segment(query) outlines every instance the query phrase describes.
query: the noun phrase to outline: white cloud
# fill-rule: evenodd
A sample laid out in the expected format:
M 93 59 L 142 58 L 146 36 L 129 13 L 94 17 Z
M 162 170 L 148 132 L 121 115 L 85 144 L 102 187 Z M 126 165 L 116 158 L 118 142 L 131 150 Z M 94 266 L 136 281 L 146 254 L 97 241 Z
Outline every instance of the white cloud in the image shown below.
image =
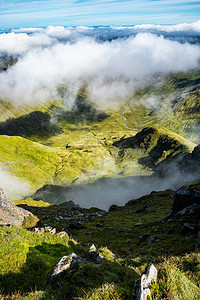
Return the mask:
M 47 46 L 45 47 L 52 45 L 53 41 L 49 36 L 45 34 L 41 34 L 33 35 L 31 36 L 25 33 L 19 33 L 17 34 L 13 32 L 6 34 L 4 33 L 0 35 L 0 53 L 1 53 L 9 55 L 21 55 L 35 48 L 42 47 Z
M 56 27 L 20 29 L 7 34 L 0 34 L 0 53 L 19 56 L 19 61 L 5 72 L 0 73 L 0 98 L 21 102 L 32 102 L 43 101 L 56 96 L 56 90 L 59 85 L 63 84 L 67 85 L 71 94 L 76 93 L 80 85 L 84 82 L 88 82 L 92 99 L 98 102 L 102 101 L 107 104 L 109 100 L 115 101 L 119 98 L 123 98 L 133 93 L 134 89 L 139 86 L 144 85 L 145 81 L 156 73 L 162 73 L 184 71 L 199 67 L 200 55 L 200 48 L 199 44 L 193 45 L 186 42 L 179 43 L 179 33 L 176 40 L 172 41 L 162 35 L 154 34 L 162 31 L 174 33 L 181 32 L 181 38 L 183 42 L 186 33 L 190 34 L 193 30 L 200 30 L 200 22 L 190 24 L 183 24 L 172 26 L 147 26 L 142 25 L 133 27 L 119 28 L 112 27 L 100 28 L 79 27 L 75 28 Z

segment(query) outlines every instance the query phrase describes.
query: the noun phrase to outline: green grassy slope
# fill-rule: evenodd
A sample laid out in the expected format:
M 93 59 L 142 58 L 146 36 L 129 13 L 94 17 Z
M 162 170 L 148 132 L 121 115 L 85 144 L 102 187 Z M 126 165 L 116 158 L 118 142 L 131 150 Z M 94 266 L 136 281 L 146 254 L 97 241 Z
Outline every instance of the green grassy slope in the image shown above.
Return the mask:
M 96 216 L 82 223 L 83 227 L 76 228 L 69 226 L 72 221 L 65 218 L 66 214 L 73 212 L 62 206 L 55 206 L 43 207 L 39 209 L 33 205 L 33 201 L 25 201 L 29 206 L 22 206 L 38 215 L 41 221 L 41 226 L 47 224 L 57 228 L 59 230 L 64 229 L 77 240 L 81 243 L 80 253 L 84 253 L 90 244 L 94 243 L 106 257 L 107 261 L 98 269 L 89 267 L 81 268 L 78 273 L 64 276 L 60 286 L 56 291 L 59 293 L 63 292 L 68 286 L 70 280 L 71 288 L 76 292 L 72 295 L 80 294 L 83 287 L 85 294 L 85 299 L 100 299 L 101 295 L 104 295 L 102 299 L 136 299 L 132 294 L 135 280 L 139 277 L 151 263 L 154 263 L 158 269 L 158 282 L 152 286 L 153 299 L 169 299 L 198 300 L 200 295 L 200 253 L 194 249 L 197 241 L 197 231 L 192 232 L 185 234 L 182 229 L 185 223 L 192 223 L 195 227 L 199 228 L 199 214 L 195 215 L 188 213 L 182 215 L 177 212 L 170 217 L 166 218 L 167 213 L 171 210 L 173 203 L 173 196 L 175 192 L 168 190 L 163 192 L 153 192 L 136 200 L 131 200 L 124 206 L 120 207 L 114 206 L 110 211 L 98 216 L 98 209 L 79 209 L 82 215 L 94 215 L 96 212 Z M 115 261 L 111 253 L 118 255 Z M 11 228 L 5 229 L 4 227 L 3 232 L 6 230 L 12 232 Z M 144 234 L 148 234 L 147 238 L 141 238 Z M 199 187 L 196 183 L 191 189 Z M 34 234 L 28 232 L 25 236 L 30 235 Z M 2 237 L 7 239 L 7 234 Z M 47 290 L 49 294 L 53 291 Z M 87 290 L 92 287 L 92 291 Z M 92 279 L 90 276 L 92 271 Z M 108 251 L 109 248 L 112 252 Z
M 0 136 L 0 158 L 1 166 L 15 176 L 28 182 L 32 190 L 34 190 L 48 183 L 54 184 L 55 183 L 68 184 L 78 177 L 79 178 L 79 182 L 90 179 L 90 177 L 95 178 L 110 174 L 112 175 L 115 171 L 115 165 L 113 159 L 107 150 L 100 145 L 96 146 L 93 140 L 93 135 L 91 141 L 91 145 L 93 142 L 94 148 L 86 147 L 81 150 L 80 147 L 80 141 L 75 146 L 68 150 L 63 147 L 56 147 L 52 148 L 28 140 L 21 137 Z M 101 174 L 96 171 L 102 169 Z M 66 144 L 68 140 L 66 136 Z
M 15 227 L 0 227 L 1 252 L 0 261 L 1 265 L 0 276 L 0 299 L 53 299 L 57 300 L 64 299 L 84 299 L 92 290 L 99 289 L 96 296 L 102 292 L 101 287 L 111 294 L 111 298 L 114 294 L 120 299 L 131 299 L 132 289 L 135 279 L 139 277 L 135 269 L 126 265 L 120 260 L 115 261 L 110 251 L 106 248 L 100 248 L 99 251 L 105 258 L 101 264 L 88 263 L 82 266 L 78 269 L 74 268 L 73 271 L 67 272 L 59 279 L 59 284 L 48 285 L 46 282 L 53 271 L 54 267 L 63 256 L 69 255 L 73 252 L 85 258 L 89 247 L 84 247 L 78 244 L 67 236 L 61 237 L 57 234 L 53 235 L 49 233 L 42 234 L 38 234 Z
M 7 136 L 0 135 L 0 160 L 2 168 L 18 178 L 22 179 L 30 185 L 30 193 L 46 184 L 69 184 L 76 181 L 76 183 L 90 182 L 105 176 L 128 175 L 148 175 L 152 173 L 153 166 L 169 157 L 172 157 L 180 153 L 188 153 L 192 151 L 195 145 L 183 138 L 161 127 L 151 127 L 143 130 L 133 137 L 123 137 L 117 142 L 117 136 L 101 138 L 97 134 L 90 130 L 73 130 L 50 138 L 45 142 L 50 146 L 46 146 L 26 139 L 21 137 Z
M 31 189 L 36 189 L 47 183 L 54 184 L 67 184 L 74 181 L 81 182 L 92 181 L 100 177 L 118 175 L 122 176 L 139 175 L 151 175 L 153 167 L 167 158 L 176 156 L 179 152 L 191 152 L 194 145 L 191 140 L 198 142 L 199 102 L 199 90 L 200 74 L 198 70 L 185 74 L 181 73 L 168 75 L 156 84 L 148 86 L 139 90 L 131 97 L 117 110 L 111 110 L 104 113 L 88 100 L 87 87 L 83 87 L 79 92 L 71 111 L 62 105 L 62 97 L 60 93 L 60 102 L 51 101 L 36 106 L 12 104 L 4 101 L 0 101 L 0 133 L 13 136 L 9 138 L 1 135 L 0 140 L 1 146 L 0 159 L 3 169 L 28 182 Z M 112 145 L 121 139 L 125 140 L 135 136 L 137 147 L 126 147 L 126 149 L 119 149 Z M 146 134 L 141 130 L 145 127 L 153 128 L 154 133 Z M 34 144 L 30 141 L 38 142 L 40 144 Z
M 189 139 L 197 144 L 199 140 L 199 128 L 200 106 L 199 98 L 200 88 L 200 70 L 193 70 L 187 73 L 183 73 L 169 74 L 160 81 L 158 78 L 158 84 L 150 85 L 137 91 L 133 98 L 129 100 L 124 108 L 124 115 L 125 123 L 128 128 L 132 126 L 139 129 L 141 125 L 146 126 L 158 124 Z M 135 115 L 138 110 L 139 121 Z M 143 112 L 143 118 L 141 118 L 141 112 Z

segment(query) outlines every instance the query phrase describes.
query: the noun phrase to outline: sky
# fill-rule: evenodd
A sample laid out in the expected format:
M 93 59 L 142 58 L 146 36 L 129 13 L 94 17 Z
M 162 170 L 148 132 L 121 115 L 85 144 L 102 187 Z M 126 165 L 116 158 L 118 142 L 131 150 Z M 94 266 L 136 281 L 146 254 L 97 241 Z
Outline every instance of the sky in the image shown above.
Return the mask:
M 25 27 L 45 27 L 49 25 L 76 26 L 84 26 L 113 25 L 118 26 L 125 25 L 148 24 L 174 24 L 186 22 L 196 22 L 200 17 L 200 1 L 198 0 L 141 0 L 61 0 L 0 0 L 0 29 L 7 29 Z

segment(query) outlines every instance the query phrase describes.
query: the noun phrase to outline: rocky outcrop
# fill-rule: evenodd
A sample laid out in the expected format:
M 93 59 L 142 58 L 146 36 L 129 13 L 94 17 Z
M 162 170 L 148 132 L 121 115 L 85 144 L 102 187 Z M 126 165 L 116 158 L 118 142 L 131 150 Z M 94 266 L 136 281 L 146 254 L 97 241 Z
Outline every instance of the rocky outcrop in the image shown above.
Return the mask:
M 135 295 L 137 300 L 145 300 L 150 299 L 151 293 L 151 289 L 150 291 L 151 286 L 151 282 L 154 281 L 156 282 L 157 278 L 157 271 L 156 267 L 152 264 L 148 269 L 146 274 L 143 274 L 140 281 L 138 282 L 137 283 L 136 290 L 135 288 L 134 295 Z
M 15 225 L 17 226 L 22 225 L 26 217 L 33 216 L 32 213 L 26 210 L 16 206 L 16 205 L 9 200 L 4 191 L 0 188 L 0 225 Z
M 184 188 L 179 189 L 175 195 L 174 197 L 174 201 L 173 205 L 172 210 L 173 213 L 181 211 L 180 212 L 182 215 L 183 213 L 183 209 L 186 208 L 196 209 L 195 208 L 199 209 L 198 207 L 200 204 L 200 191 L 195 189 L 188 188 L 182 187 Z M 193 205 L 192 207 L 190 206 Z
M 82 265 L 86 263 L 86 260 L 77 255 L 78 254 L 73 253 L 69 256 L 63 256 L 56 266 L 55 266 L 53 271 L 51 275 L 47 281 L 48 284 L 51 284 L 55 282 L 57 278 L 61 276 L 66 270 L 74 268 L 76 265 L 78 266 Z
M 96 248 L 94 244 L 92 244 L 89 249 L 87 255 L 86 253 L 86 258 L 83 258 L 76 254 L 77 253 L 72 253 L 71 255 L 67 256 L 63 256 L 55 267 L 51 275 L 47 280 L 47 284 L 51 284 L 56 283 L 57 279 L 61 276 L 68 270 L 75 270 L 79 268 L 81 266 L 87 264 L 94 264 L 97 266 L 101 263 L 104 258 L 104 256 L 99 253 Z

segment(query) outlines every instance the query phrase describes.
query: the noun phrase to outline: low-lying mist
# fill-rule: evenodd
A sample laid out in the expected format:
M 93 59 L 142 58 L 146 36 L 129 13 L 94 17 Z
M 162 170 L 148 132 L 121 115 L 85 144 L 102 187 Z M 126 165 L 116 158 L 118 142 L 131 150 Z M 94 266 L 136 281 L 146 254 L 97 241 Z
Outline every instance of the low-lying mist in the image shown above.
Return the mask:
M 29 184 L 25 181 L 12 175 L 6 170 L 1 166 L 0 167 L 0 188 L 2 188 L 6 193 L 9 197 L 10 199 L 15 200 L 24 196 L 30 193 L 32 189 L 31 188 Z
M 79 28 L 49 27 L 45 29 L 38 28 L 22 29 L 0 34 L 0 58 L 14 56 L 18 61 L 6 70 L 0 73 L 0 99 L 12 101 L 18 104 L 25 103 L 39 103 L 51 99 L 59 99 L 58 88 L 63 85 L 68 88 L 69 99 L 65 99 L 66 106 L 70 106 L 83 83 L 87 83 L 91 100 L 105 107 L 116 106 L 117 102 L 133 94 L 138 87 L 142 87 L 154 78 L 154 84 L 158 79 L 158 75 L 173 72 L 186 71 L 200 67 L 200 46 L 197 37 L 200 31 L 200 22 L 190 24 L 181 24 L 174 26 L 140 26 L 116 28 L 117 27 Z
M 167 189 L 176 190 L 185 184 L 191 183 L 197 177 L 194 175 L 177 172 L 172 173 L 169 177 L 161 178 L 154 176 L 133 177 L 115 178 L 103 178 L 91 184 L 72 185 L 68 187 L 48 185 L 37 191 L 33 197 L 33 198 L 38 200 L 41 199 L 52 204 L 58 205 L 68 201 L 72 201 L 76 204 L 83 208 L 97 207 L 104 210 L 108 210 L 110 206 L 114 204 L 121 206 L 123 205 L 132 199 L 136 199 L 153 191 L 163 191 Z

